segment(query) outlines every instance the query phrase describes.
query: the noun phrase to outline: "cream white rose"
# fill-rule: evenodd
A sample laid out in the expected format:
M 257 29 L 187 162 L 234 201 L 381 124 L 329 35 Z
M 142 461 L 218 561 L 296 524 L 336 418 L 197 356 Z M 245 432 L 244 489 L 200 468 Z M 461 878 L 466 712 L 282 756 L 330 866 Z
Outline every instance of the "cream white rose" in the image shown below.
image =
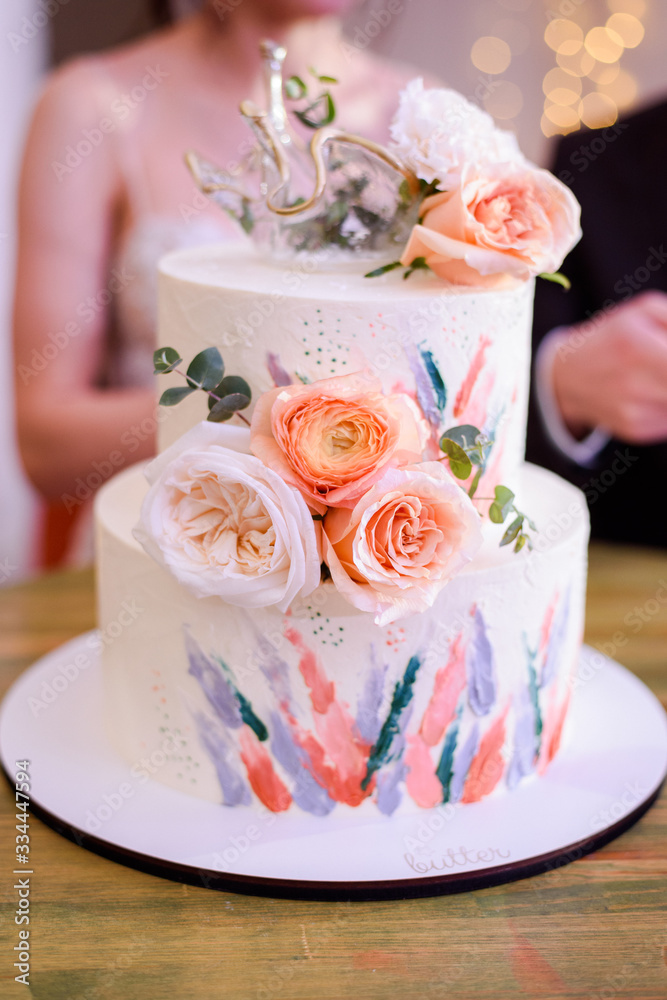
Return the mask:
M 284 612 L 295 598 L 307 596 L 320 582 L 319 532 L 301 495 L 249 452 L 249 429 L 204 422 L 195 427 L 146 467 L 146 474 L 151 486 L 143 504 L 140 523 L 134 534 L 148 553 L 198 597 L 217 596 L 231 604 L 252 608 L 275 605 Z
M 525 163 L 513 133 L 497 128 L 489 115 L 454 91 L 444 88 L 424 89 L 422 78 L 410 82 L 400 95 L 399 106 L 391 125 L 391 133 L 397 155 L 413 169 L 417 176 L 430 183 L 437 180 L 440 188 L 445 190 L 458 184 L 463 168 L 468 164 Z

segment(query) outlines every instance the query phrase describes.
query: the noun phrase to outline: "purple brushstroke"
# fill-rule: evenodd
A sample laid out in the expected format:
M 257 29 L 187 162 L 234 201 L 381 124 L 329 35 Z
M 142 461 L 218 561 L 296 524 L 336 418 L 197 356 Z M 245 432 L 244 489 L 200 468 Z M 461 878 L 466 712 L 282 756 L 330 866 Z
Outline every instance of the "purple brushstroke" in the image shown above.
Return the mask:
M 477 750 L 479 739 L 479 731 L 478 724 L 476 721 L 465 743 L 455 758 L 454 767 L 450 789 L 450 796 L 449 801 L 453 803 L 458 802 L 461 797 L 466 777 L 474 756 Z
M 430 377 L 424 367 L 422 358 L 415 345 L 406 345 L 404 348 L 408 364 L 415 381 L 417 401 L 427 421 L 435 428 L 440 426 L 441 418 Z
M 468 685 L 468 699 L 471 708 L 476 715 L 483 716 L 489 713 L 496 700 L 496 687 L 494 653 L 486 632 L 486 626 L 480 608 L 475 608 L 473 623 L 473 631 L 466 655 L 466 669 Z
M 403 795 L 399 787 L 400 783 L 404 780 L 408 770 L 406 765 L 402 761 L 398 761 L 392 767 L 382 769 L 377 778 L 376 789 L 376 800 L 378 809 L 385 815 L 392 815 L 402 800 Z
M 224 724 L 231 728 L 240 728 L 243 722 L 238 703 L 232 687 L 228 684 L 223 675 L 221 667 L 208 658 L 187 630 L 185 636 L 185 643 L 189 666 L 188 672 L 197 680 L 211 706 Z
M 222 793 L 223 804 L 228 806 L 249 805 L 252 800 L 250 791 L 244 779 L 235 769 L 230 762 L 236 756 L 226 738 L 222 725 L 216 720 L 208 716 L 204 712 L 194 711 L 193 716 L 200 741 L 215 768 Z
M 283 719 L 274 711 L 271 715 L 272 734 L 270 743 L 272 752 L 276 759 L 294 780 L 295 786 L 290 790 L 295 803 L 305 811 L 318 816 L 325 816 L 334 808 L 335 804 L 326 791 L 315 779 L 307 768 L 308 757 L 303 748 L 295 745 Z
M 528 690 L 523 687 L 514 699 L 515 729 L 512 756 L 507 774 L 507 785 L 512 790 L 525 777 L 533 771 L 537 752 L 535 728 L 535 712 Z
M 562 651 L 567 635 L 567 629 L 569 617 L 570 597 L 570 590 L 568 589 L 557 610 L 551 627 L 545 659 L 541 674 L 540 687 L 544 688 L 553 681 L 556 675 L 558 666 L 562 656 Z
M 276 387 L 287 386 L 292 384 L 292 380 L 288 373 L 281 365 L 278 354 L 267 352 L 266 359 L 267 367 Z
M 406 744 L 405 733 L 413 713 L 413 705 L 409 704 L 402 712 L 398 724 L 399 728 L 392 740 L 385 764 L 380 767 L 376 781 L 376 802 L 379 810 L 386 815 L 391 815 L 399 805 L 403 796 L 398 786 L 404 779 L 407 773 L 407 769 L 402 760 Z
M 377 741 L 382 725 L 380 714 L 384 698 L 384 683 L 389 663 L 378 665 L 375 645 L 371 644 L 371 668 L 366 678 L 363 691 L 359 699 L 356 717 L 356 724 L 363 741 L 371 745 Z

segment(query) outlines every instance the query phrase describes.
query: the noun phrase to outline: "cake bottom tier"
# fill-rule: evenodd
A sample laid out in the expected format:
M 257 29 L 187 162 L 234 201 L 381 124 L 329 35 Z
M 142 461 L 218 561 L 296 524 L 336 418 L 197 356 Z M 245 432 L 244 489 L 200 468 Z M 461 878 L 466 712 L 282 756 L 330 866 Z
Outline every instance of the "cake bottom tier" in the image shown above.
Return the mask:
M 583 631 L 588 521 L 584 496 L 549 472 L 524 465 L 516 488 L 518 505 L 537 523 L 534 551 L 498 547 L 504 528 L 490 525 L 482 552 L 444 589 L 430 611 L 382 628 L 346 603 L 328 582 L 284 615 L 275 609 L 243 610 L 213 598 L 197 599 L 147 556 L 132 535 L 146 486 L 139 466 L 118 475 L 100 492 L 96 508 L 99 622 L 108 734 L 135 779 L 149 777 L 189 794 L 233 806 L 251 805 L 276 812 L 297 808 L 319 817 L 348 806 L 390 814 L 503 794 L 544 772 L 561 743 Z

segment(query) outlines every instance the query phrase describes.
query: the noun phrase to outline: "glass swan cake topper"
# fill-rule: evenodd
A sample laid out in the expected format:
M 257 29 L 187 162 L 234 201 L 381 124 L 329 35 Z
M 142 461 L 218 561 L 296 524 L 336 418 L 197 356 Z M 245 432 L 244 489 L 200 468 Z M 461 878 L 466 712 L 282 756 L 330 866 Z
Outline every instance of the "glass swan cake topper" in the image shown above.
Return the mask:
M 260 251 L 274 258 L 286 258 L 300 252 L 340 257 L 385 258 L 404 246 L 417 219 L 424 192 L 424 182 L 394 154 L 375 142 L 331 126 L 335 108 L 328 92 L 309 105 L 308 111 L 323 102 L 326 110 L 320 122 L 313 121 L 304 113 L 297 113 L 300 120 L 315 130 L 309 145 L 292 129 L 284 101 L 283 65 L 286 55 L 285 48 L 266 39 L 261 45 L 268 108 L 264 111 L 247 99 L 240 104 L 240 111 L 255 135 L 258 144 L 247 158 L 240 178 L 202 159 L 196 152 L 189 152 L 185 159 L 199 189 L 222 209 L 232 216 L 251 237 Z M 288 81 L 296 98 L 306 96 L 306 85 L 295 76 Z M 317 77 L 324 82 L 336 82 L 330 77 Z

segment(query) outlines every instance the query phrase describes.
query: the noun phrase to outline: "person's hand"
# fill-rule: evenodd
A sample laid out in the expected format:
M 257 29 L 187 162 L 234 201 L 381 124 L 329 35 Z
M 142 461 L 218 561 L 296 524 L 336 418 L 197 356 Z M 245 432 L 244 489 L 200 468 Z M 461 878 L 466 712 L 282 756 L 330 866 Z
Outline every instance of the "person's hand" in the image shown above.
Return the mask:
M 561 333 L 555 354 L 552 371 L 554 393 L 566 425 L 575 437 L 581 438 L 595 426 L 603 428 L 619 439 L 636 444 L 647 444 L 667 438 L 667 293 L 647 291 L 622 304 L 596 314 L 588 321 Z

